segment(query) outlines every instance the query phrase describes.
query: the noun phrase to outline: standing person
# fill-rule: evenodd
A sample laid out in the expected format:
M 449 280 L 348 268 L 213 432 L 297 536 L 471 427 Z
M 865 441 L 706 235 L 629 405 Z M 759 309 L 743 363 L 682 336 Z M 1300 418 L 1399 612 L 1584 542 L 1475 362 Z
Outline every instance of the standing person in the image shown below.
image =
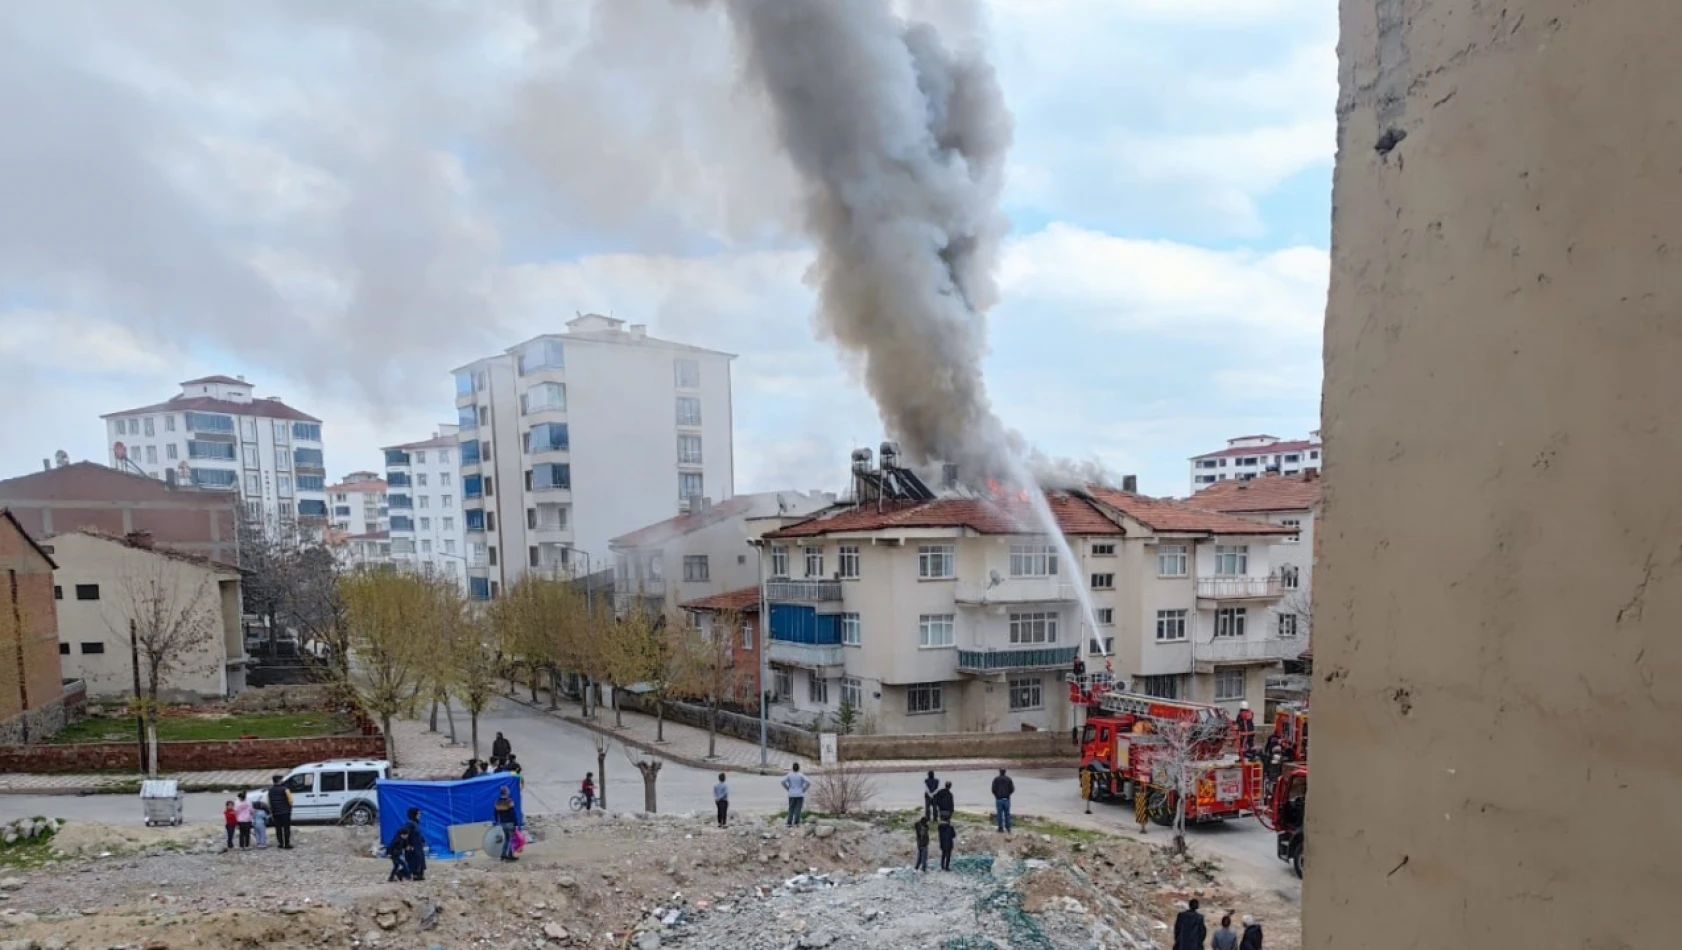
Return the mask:
M 1244 931 L 1239 946 L 1239 950 L 1263 950 L 1263 934 L 1261 926 L 1249 915 L 1244 915 L 1243 920 Z
M 387 851 L 392 865 L 387 882 L 405 881 L 411 878 L 408 862 L 411 846 L 409 825 L 405 824 L 399 828 L 387 846 Z
M 1246 700 L 1240 703 L 1240 710 L 1237 716 L 1236 728 L 1241 745 L 1241 750 L 1247 754 L 1254 751 L 1255 724 L 1254 714 Z
M 799 763 L 795 762 L 781 783 L 788 796 L 788 811 L 787 826 L 796 826 L 801 824 L 804 799 L 810 783 L 806 776 L 801 773 Z
M 944 787 L 933 796 L 933 804 L 936 814 L 936 818 L 941 822 L 950 822 L 955 811 L 955 802 L 952 787 L 952 782 L 949 780 L 945 782 Z
M 718 782 L 714 787 L 713 791 L 717 813 L 717 826 L 724 829 L 727 824 L 727 818 L 729 807 L 729 791 L 725 773 L 719 773 Z
M 514 853 L 514 836 L 517 829 L 517 818 L 515 806 L 510 796 L 509 789 L 505 786 L 499 790 L 499 796 L 493 807 L 493 820 L 502 830 L 504 839 L 500 859 L 505 862 L 511 862 L 519 860 Z
M 589 811 L 592 809 L 595 798 L 595 787 L 593 777 L 593 772 L 587 772 L 581 784 L 580 793 L 584 801 L 584 810 Z
M 224 815 L 223 813 L 226 836 L 226 845 L 225 850 L 231 851 L 234 847 L 236 830 L 238 826 L 234 801 L 225 801 Z
M 940 863 L 942 871 L 950 871 L 956 835 L 955 829 L 950 819 L 941 820 L 938 831 L 939 844 L 941 855 Z
M 407 812 L 407 821 L 401 828 L 408 830 L 408 850 L 406 861 L 411 878 L 416 881 L 424 880 L 426 861 L 426 844 L 420 825 L 422 811 L 418 808 L 410 808 Z
M 474 778 L 481 774 L 480 770 L 479 763 L 476 759 L 470 759 L 467 763 L 466 767 L 461 777 L 464 780 Z
M 1174 940 L 1172 950 L 1204 950 L 1207 931 L 1205 920 L 1198 911 L 1199 901 L 1193 897 L 1188 903 L 1188 908 L 1177 916 L 1174 926 Z
M 997 829 L 1000 833 L 1007 833 L 1012 830 L 1011 807 L 1011 798 L 1014 793 L 1014 784 L 1006 769 L 1001 768 L 997 777 L 993 780 L 991 788 L 992 794 L 995 799 L 995 818 Z
M 929 819 L 926 814 L 915 822 L 914 829 L 917 851 L 917 855 L 914 870 L 926 873 L 930 840 L 929 829 Z
M 272 777 L 272 783 L 266 796 L 272 823 L 276 833 L 277 849 L 288 850 L 292 848 L 291 826 L 292 802 L 290 791 L 285 785 L 283 776 L 277 774 Z
M 261 801 L 252 801 L 252 825 L 255 847 L 261 849 L 267 849 L 267 826 L 269 813 L 267 805 Z
M 253 817 L 253 810 L 245 792 L 240 792 L 234 805 L 234 809 L 238 832 L 239 844 L 240 849 L 249 849 L 251 844 Z
M 939 789 L 940 785 L 933 770 L 929 770 L 923 784 L 925 788 L 925 817 L 932 817 L 934 813 L 933 797 Z
M 1210 950 L 1238 950 L 1239 940 L 1237 933 L 1231 928 L 1232 920 L 1230 913 L 1222 916 L 1220 926 L 1211 937 Z
M 512 754 L 511 743 L 499 730 L 493 740 L 491 754 L 493 762 L 500 762 L 509 758 Z

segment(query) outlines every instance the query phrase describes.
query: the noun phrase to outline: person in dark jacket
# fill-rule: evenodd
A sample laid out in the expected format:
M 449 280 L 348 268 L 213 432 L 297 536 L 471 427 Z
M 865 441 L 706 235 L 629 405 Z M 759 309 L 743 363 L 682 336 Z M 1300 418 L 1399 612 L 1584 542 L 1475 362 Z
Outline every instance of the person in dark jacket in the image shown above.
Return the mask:
M 944 820 L 939 824 L 938 837 L 941 856 L 941 870 L 950 871 L 956 835 L 955 827 L 950 820 Z
M 512 755 L 511 742 L 499 731 L 493 741 L 491 753 L 493 761 L 504 761 Z
M 950 822 L 955 809 L 954 796 L 952 790 L 952 783 L 949 779 L 941 789 L 932 796 L 932 801 L 937 819 L 941 822 Z
M 1174 926 L 1173 950 L 1204 950 L 1207 933 L 1207 927 L 1203 916 L 1198 912 L 1199 902 L 1195 897 L 1188 902 L 1188 908 L 1177 916 Z
M 1253 712 L 1247 702 L 1241 702 L 1235 725 L 1241 745 L 1241 750 L 1245 753 L 1253 753 L 1256 727 Z
M 278 849 L 292 849 L 291 825 L 293 804 L 290 792 L 284 782 L 284 776 L 276 774 L 272 778 L 272 783 L 267 792 L 266 799 L 269 811 L 271 825 L 274 830 Z
M 475 759 L 470 759 L 461 777 L 463 780 L 477 777 L 481 774 L 480 763 Z
M 913 870 L 927 872 L 928 853 L 930 841 L 928 817 L 925 815 L 914 824 L 914 831 L 917 850 L 916 863 Z
M 1014 793 L 1014 782 L 1009 777 L 1006 769 L 1001 768 L 998 775 L 992 782 L 991 791 L 995 801 L 995 821 L 997 829 L 1001 834 L 1011 832 L 1011 798 Z
M 1261 926 L 1249 915 L 1245 915 L 1243 919 L 1244 930 L 1239 945 L 1239 950 L 1263 950 L 1263 934 Z
M 387 845 L 387 852 L 392 864 L 391 870 L 388 876 L 388 882 L 411 880 L 411 876 L 408 861 L 412 846 L 408 824 L 401 826 Z
M 934 814 L 933 796 L 938 792 L 940 784 L 933 771 L 929 770 L 924 781 L 925 791 L 925 817 L 933 818 Z
M 413 881 L 423 881 L 426 867 L 425 839 L 420 827 L 421 813 L 420 808 L 410 808 L 407 813 L 407 821 L 401 828 L 408 830 L 408 852 L 406 859 L 409 873 Z
M 510 862 L 519 860 L 514 853 L 514 836 L 517 829 L 517 818 L 515 805 L 506 786 L 499 790 L 499 796 L 493 807 L 493 820 L 501 828 L 504 838 L 500 860 Z

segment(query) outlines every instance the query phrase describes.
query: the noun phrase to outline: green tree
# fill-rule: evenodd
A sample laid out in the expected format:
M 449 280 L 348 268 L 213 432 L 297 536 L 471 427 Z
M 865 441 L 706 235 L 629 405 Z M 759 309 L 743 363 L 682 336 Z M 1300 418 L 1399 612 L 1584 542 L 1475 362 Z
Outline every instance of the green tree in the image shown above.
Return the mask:
M 387 756 L 395 761 L 391 733 L 392 720 L 412 710 L 426 677 L 430 635 L 436 635 L 438 619 L 433 612 L 438 602 L 426 578 L 411 573 L 365 568 L 345 574 L 339 582 L 348 632 L 349 649 L 347 685 L 368 712 L 379 718 L 385 737 Z

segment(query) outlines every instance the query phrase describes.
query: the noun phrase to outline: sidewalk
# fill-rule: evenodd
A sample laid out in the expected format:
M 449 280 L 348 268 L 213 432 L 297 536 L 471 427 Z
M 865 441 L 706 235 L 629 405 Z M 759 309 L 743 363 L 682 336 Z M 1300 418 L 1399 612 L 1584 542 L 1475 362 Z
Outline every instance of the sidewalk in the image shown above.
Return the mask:
M 766 767 L 761 767 L 761 751 L 759 745 L 719 733 L 716 738 L 716 756 L 708 757 L 709 731 L 668 720 L 664 724 L 664 742 L 656 739 L 658 722 L 654 716 L 627 710 L 622 712 L 624 728 L 614 728 L 615 714 L 610 707 L 600 707 L 592 720 L 581 717 L 577 702 L 563 702 L 555 711 L 546 708 L 546 693 L 540 691 L 540 701 L 534 704 L 523 694 L 503 698 L 600 734 L 611 736 L 620 742 L 683 765 L 706 770 L 758 774 L 781 774 L 798 760 L 808 774 L 820 774 L 825 770 L 813 761 L 775 748 L 766 748 Z M 1041 760 L 1031 759 L 868 760 L 853 763 L 861 772 L 874 773 L 920 772 L 931 769 L 941 773 L 1006 768 L 1017 770 L 1044 768 L 1073 768 L 1073 757 Z

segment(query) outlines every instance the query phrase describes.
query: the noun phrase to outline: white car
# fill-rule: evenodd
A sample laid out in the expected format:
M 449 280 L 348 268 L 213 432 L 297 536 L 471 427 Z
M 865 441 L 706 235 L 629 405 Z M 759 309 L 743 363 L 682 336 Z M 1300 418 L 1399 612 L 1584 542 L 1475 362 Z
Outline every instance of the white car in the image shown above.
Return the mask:
M 391 764 L 388 760 L 331 760 L 297 766 L 287 773 L 284 781 L 292 796 L 292 822 L 328 822 L 363 826 L 375 824 L 378 819 L 376 782 L 389 776 Z M 266 803 L 268 788 L 248 793 L 248 801 Z

